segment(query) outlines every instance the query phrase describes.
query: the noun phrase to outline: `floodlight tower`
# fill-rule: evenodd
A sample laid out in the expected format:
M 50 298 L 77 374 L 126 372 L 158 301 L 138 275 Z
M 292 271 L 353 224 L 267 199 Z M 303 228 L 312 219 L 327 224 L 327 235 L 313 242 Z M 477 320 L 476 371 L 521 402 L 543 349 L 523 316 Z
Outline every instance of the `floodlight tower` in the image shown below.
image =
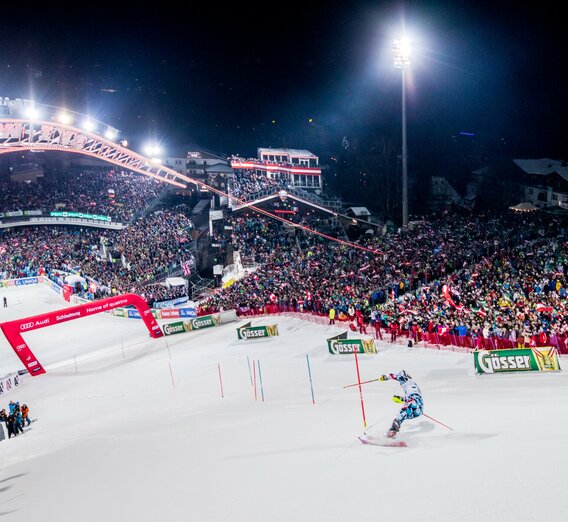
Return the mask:
M 394 67 L 400 69 L 402 78 L 402 223 L 404 229 L 408 226 L 408 161 L 407 140 L 406 117 L 406 71 L 410 64 L 410 41 L 406 38 L 402 38 L 394 41 L 393 50 Z

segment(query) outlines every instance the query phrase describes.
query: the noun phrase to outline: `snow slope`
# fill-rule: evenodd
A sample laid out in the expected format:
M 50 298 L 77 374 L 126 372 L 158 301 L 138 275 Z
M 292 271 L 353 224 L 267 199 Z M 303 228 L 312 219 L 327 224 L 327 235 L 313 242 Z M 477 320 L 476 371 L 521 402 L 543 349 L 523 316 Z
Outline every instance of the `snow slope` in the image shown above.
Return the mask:
M 564 495 L 568 459 L 563 445 L 568 434 L 565 406 L 568 395 L 568 379 L 565 373 L 475 376 L 471 355 L 380 344 L 380 354 L 360 356 L 361 380 L 375 378 L 388 371 L 406 370 L 417 380 L 424 394 L 426 413 L 455 428 L 452 432 L 423 417 L 403 424 L 400 438 L 408 442 L 408 448 L 383 448 L 361 445 L 356 438 L 363 430 L 358 389 L 342 387 L 357 381 L 353 356 L 329 356 L 324 339 L 340 330 L 282 317 L 257 319 L 252 324 L 279 324 L 280 337 L 237 342 L 236 323 L 152 341 L 141 322 L 100 315 L 25 334 L 28 342 L 49 373 L 25 380 L 21 387 L 0 398 L 2 408 L 12 399 L 27 403 L 36 421 L 28 433 L 0 443 L 0 520 L 7 521 L 225 521 L 240 522 L 341 521 L 406 519 L 452 521 L 562 521 L 568 519 L 568 500 Z M 45 287 L 0 289 L 8 297 L 9 309 L 0 308 L 0 322 L 65 307 L 58 296 Z M 363 388 L 369 433 L 380 434 L 389 426 L 398 408 L 390 399 L 401 387 L 393 381 L 369 383 Z M 22 367 L 0 334 L 0 374 Z M 265 402 L 258 387 L 255 401 L 247 360 L 260 360 Z M 305 354 L 309 354 L 317 405 L 312 405 Z M 218 364 L 222 372 L 224 399 L 220 392 Z

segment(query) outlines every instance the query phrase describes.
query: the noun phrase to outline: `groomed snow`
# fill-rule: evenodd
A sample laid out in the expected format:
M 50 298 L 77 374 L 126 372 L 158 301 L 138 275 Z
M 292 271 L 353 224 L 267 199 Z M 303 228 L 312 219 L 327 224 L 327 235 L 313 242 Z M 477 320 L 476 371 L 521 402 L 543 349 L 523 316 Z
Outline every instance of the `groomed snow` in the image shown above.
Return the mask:
M 568 521 L 568 499 L 565 495 L 568 381 L 566 373 L 475 376 L 471 355 L 379 343 L 380 354 L 360 356 L 361 380 L 372 379 L 387 371 L 408 370 L 423 390 L 426 413 L 455 428 L 452 432 L 423 417 L 403 424 L 400 437 L 409 448 L 383 448 L 361 445 L 356 439 L 363 429 L 358 389 L 342 387 L 357 380 L 353 355 L 329 356 L 325 339 L 341 330 L 283 317 L 253 319 L 253 324 L 279 324 L 279 338 L 237 341 L 236 323 L 158 340 L 151 340 L 141 322 L 100 315 L 33 332 L 24 336 L 49 373 L 24 380 L 21 387 L 0 397 L 0 407 L 7 407 L 9 399 L 27 403 L 35 422 L 28 433 L 0 442 L 0 518 L 4 521 L 34 522 L 149 521 L 257 522 L 399 520 L 444 521 Z M 43 287 L 0 289 L 10 306 L 0 309 L 0 322 L 65 307 L 58 295 Z M 379 435 L 388 427 L 398 409 L 390 397 L 400 392 L 397 382 L 368 383 L 363 389 L 369 432 Z M 0 333 L 0 374 L 21 368 L 21 364 Z M 265 402 L 258 387 L 255 401 L 246 358 L 260 361 Z M 312 405 L 305 354 L 309 354 L 317 405 Z M 221 369 L 225 398 L 220 395 L 218 363 Z

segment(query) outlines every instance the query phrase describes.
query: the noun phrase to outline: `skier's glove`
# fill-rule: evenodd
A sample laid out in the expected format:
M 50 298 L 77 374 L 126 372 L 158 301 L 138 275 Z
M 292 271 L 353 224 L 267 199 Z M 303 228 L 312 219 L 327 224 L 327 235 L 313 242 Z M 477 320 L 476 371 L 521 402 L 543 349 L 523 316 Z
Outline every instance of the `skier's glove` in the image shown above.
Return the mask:
M 388 380 L 388 376 L 386 375 L 381 375 L 379 378 L 380 381 L 386 381 Z
M 392 398 L 393 402 L 400 404 L 405 402 L 403 397 L 396 395 L 392 395 L 394 396 Z

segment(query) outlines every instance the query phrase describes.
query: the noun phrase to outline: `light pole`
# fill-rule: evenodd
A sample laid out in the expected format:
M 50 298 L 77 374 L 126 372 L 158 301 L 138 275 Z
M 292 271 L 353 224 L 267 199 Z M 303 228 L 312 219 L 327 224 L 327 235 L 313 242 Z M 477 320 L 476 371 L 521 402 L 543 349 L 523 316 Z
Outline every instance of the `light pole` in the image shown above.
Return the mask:
M 395 68 L 400 69 L 402 78 L 402 224 L 405 229 L 408 225 L 408 175 L 407 166 L 408 160 L 407 141 L 406 118 L 406 90 L 405 86 L 406 82 L 406 70 L 410 64 L 410 44 L 407 39 L 403 38 L 399 40 L 395 40 L 393 47 L 393 56 Z

